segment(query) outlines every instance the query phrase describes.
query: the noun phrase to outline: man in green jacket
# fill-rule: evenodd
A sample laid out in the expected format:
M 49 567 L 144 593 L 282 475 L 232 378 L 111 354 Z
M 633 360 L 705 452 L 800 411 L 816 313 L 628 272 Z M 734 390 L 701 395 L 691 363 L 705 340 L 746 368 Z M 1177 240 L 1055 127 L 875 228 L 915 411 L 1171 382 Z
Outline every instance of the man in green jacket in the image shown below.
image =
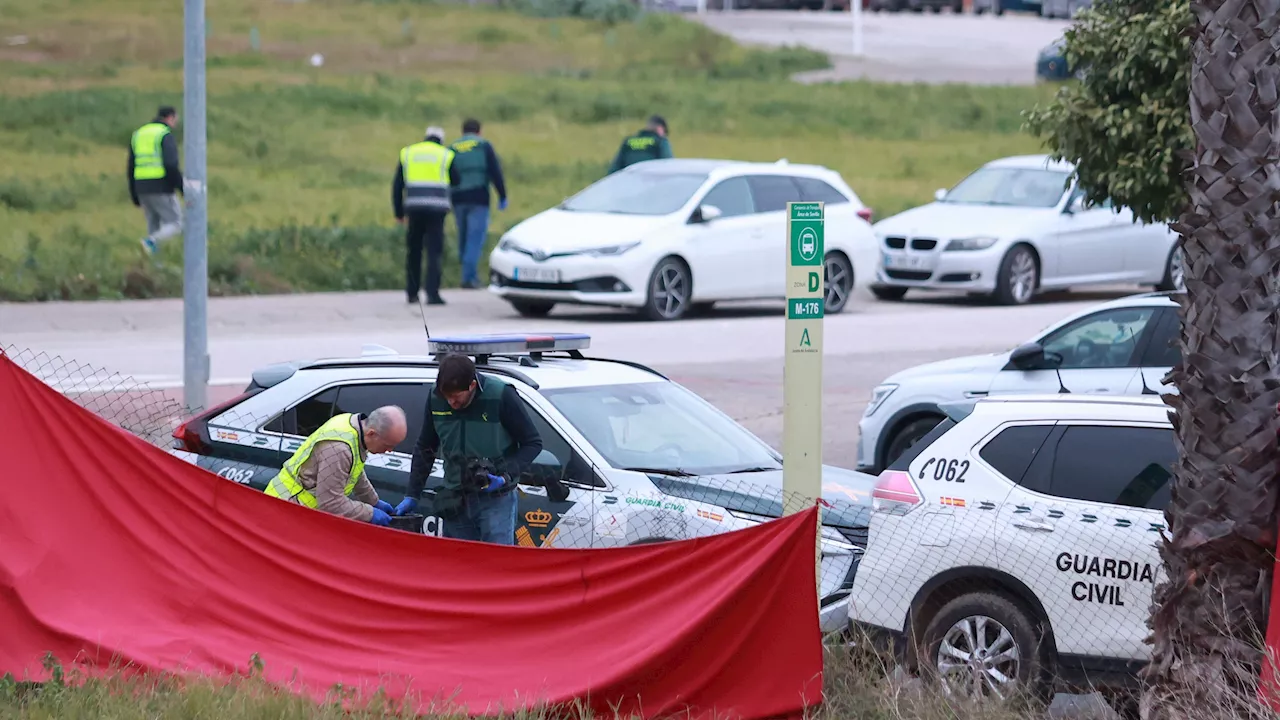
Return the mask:
M 610 175 L 633 164 L 647 160 L 671 158 L 673 154 L 668 137 L 668 125 L 663 117 L 655 115 L 650 118 L 646 127 L 623 141 L 609 169 Z

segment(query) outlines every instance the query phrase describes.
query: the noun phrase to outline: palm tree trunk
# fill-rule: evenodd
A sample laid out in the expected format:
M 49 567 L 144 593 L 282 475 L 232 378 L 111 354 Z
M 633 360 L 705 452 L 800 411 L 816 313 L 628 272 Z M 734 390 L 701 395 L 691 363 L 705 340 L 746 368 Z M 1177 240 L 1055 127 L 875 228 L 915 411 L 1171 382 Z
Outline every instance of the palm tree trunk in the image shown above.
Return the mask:
M 1190 109 L 1197 145 L 1188 182 L 1189 204 L 1177 225 L 1187 264 L 1187 294 L 1182 300 L 1182 361 L 1170 374 L 1180 394 L 1167 400 L 1176 410 L 1175 424 L 1180 450 L 1171 502 L 1165 513 L 1171 533 L 1160 549 L 1168 579 L 1156 588 L 1152 618 L 1153 652 L 1141 714 L 1146 719 L 1228 717 L 1229 707 L 1250 701 L 1262 661 L 1276 538 L 1278 483 L 1277 407 L 1280 402 L 1280 161 L 1280 57 L 1280 0 L 1193 0 L 1192 60 Z

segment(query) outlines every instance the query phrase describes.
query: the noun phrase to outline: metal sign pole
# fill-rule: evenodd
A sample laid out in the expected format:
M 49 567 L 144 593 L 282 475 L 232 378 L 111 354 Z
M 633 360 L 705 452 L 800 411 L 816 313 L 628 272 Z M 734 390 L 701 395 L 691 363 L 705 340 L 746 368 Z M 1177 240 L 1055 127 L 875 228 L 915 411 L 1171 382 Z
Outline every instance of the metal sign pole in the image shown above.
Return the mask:
M 824 254 L 824 204 L 816 202 L 793 202 L 788 204 L 786 352 L 784 370 L 783 482 L 787 506 L 785 512 L 792 513 L 812 506 L 821 495 L 822 459 L 822 360 L 825 281 L 823 270 Z
M 184 197 L 187 207 L 184 216 L 184 402 L 189 411 L 205 408 L 207 400 L 207 385 L 209 378 L 209 361 L 207 347 L 207 214 L 206 175 L 205 0 L 184 0 L 184 131 L 185 178 Z
M 851 4 L 851 12 L 853 31 L 853 56 L 860 57 L 864 54 L 863 43 L 863 27 L 862 4 L 862 0 L 850 0 Z

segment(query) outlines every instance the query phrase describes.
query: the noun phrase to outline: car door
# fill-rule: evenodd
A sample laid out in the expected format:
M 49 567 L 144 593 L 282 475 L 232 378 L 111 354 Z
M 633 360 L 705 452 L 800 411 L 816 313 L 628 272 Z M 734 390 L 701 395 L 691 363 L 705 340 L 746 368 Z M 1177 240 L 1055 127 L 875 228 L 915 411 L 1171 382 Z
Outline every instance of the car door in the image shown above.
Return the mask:
M 763 241 L 763 230 L 746 178 L 740 176 L 724 179 L 711 188 L 700 202 L 700 208 L 714 207 L 720 214 L 713 219 L 692 222 L 688 227 L 689 236 L 687 257 L 694 277 L 694 296 L 697 301 L 719 300 L 750 296 L 755 286 L 752 248 L 758 247 Z
M 879 258 L 879 251 L 872 232 L 857 232 L 857 225 L 866 223 L 858 215 L 855 207 L 843 193 L 821 179 L 799 176 L 793 178 L 799 187 L 803 202 L 824 202 L 825 248 L 828 253 L 837 248 L 844 250 L 854 267 L 856 287 L 858 276 L 865 282 L 873 273 Z
M 1065 388 L 1068 393 L 1087 394 L 1125 394 L 1138 374 L 1137 363 L 1150 339 L 1158 306 L 1107 309 L 1083 317 L 1056 330 L 1040 339 L 1047 357 L 1061 357 L 1062 361 L 1056 370 L 1049 366 L 1026 370 L 1017 368 L 1011 363 L 998 372 L 989 390 L 989 394 L 1020 393 L 1056 393 Z
M 1083 204 L 1084 192 L 1074 188 L 1064 209 L 1057 218 L 1051 231 L 1051 242 L 1058 260 L 1055 275 L 1051 280 L 1054 284 L 1095 283 L 1120 280 L 1124 277 L 1125 239 L 1124 225 L 1109 201 L 1098 205 L 1088 206 Z
M 1181 331 L 1181 321 L 1175 309 L 1165 308 L 1160 310 L 1152 335 L 1143 352 L 1139 364 L 1139 372 L 1131 381 L 1125 394 L 1162 394 L 1176 392 L 1176 388 L 1171 384 L 1165 384 L 1165 378 L 1172 368 L 1182 358 L 1178 342 Z
M 1148 657 L 1146 621 L 1155 584 L 1161 580 L 1161 565 L 1156 545 L 1163 527 L 1162 509 L 1169 501 L 1172 464 L 1177 457 L 1172 428 L 1160 425 L 1058 422 L 997 514 L 997 534 L 1001 536 L 1000 569 L 1024 582 L 1036 595 L 1048 615 L 1058 652 L 1064 657 L 1083 656 L 1142 661 Z
M 1147 223 L 1138 221 L 1130 224 L 1127 230 L 1129 236 L 1124 243 L 1125 253 L 1125 275 L 1130 282 L 1157 283 L 1162 281 L 1168 266 L 1170 254 L 1176 243 L 1178 236 L 1165 222 Z M 1131 211 L 1127 217 L 1132 218 Z
M 800 187 L 788 175 L 752 175 L 747 177 L 751 189 L 761 231 L 761 235 L 751 248 L 751 264 L 753 269 L 751 281 L 752 292 L 744 297 L 780 298 L 786 295 L 787 203 L 801 201 Z

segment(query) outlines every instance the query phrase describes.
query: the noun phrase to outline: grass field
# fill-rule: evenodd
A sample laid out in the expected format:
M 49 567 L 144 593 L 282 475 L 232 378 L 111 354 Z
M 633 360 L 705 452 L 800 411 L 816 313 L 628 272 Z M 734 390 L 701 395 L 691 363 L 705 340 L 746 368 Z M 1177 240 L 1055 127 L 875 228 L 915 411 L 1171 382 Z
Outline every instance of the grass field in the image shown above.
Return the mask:
M 935 188 L 952 184 L 977 165 L 1000 155 L 1039 151 L 1039 143 L 1021 131 L 1021 112 L 1049 93 L 1046 89 L 907 86 L 855 83 L 803 86 L 787 80 L 793 72 L 825 66 L 825 58 L 803 49 L 746 50 L 694 23 L 663 14 L 610 23 L 571 18 L 539 18 L 511 10 L 392 0 L 210 0 L 208 50 L 210 271 L 212 293 L 400 288 L 404 242 L 390 212 L 390 184 L 398 148 L 420 139 L 426 124 L 441 124 L 456 138 L 463 117 L 478 116 L 505 163 L 512 206 L 494 217 L 491 237 L 601 177 L 620 139 L 657 111 L 669 118 L 676 155 L 823 163 L 840 171 L 879 218 L 929 200 Z M 0 300 L 173 295 L 181 292 L 181 247 L 175 242 L 153 259 L 143 259 L 137 241 L 145 230 L 140 212 L 129 203 L 124 177 L 128 136 L 162 104 L 182 105 L 182 4 L 132 0 L 0 0 Z M 306 62 L 314 52 L 326 58 L 320 69 Z

